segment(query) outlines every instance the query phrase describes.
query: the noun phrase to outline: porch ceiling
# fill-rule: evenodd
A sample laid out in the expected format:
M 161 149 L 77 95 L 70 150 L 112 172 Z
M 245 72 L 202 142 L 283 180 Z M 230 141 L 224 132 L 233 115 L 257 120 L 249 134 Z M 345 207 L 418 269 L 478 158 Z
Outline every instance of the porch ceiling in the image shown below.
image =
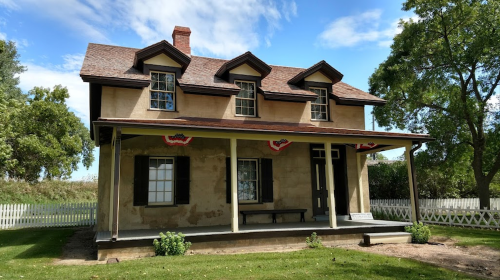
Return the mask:
M 183 117 L 174 119 L 136 119 L 102 118 L 94 122 L 96 132 L 105 127 L 122 127 L 122 133 L 126 135 L 174 135 L 181 132 L 187 136 L 209 138 L 219 138 L 226 139 L 231 138 L 262 141 L 288 139 L 286 140 L 297 142 L 320 143 L 327 141 L 332 143 L 355 144 L 372 142 L 381 145 L 402 147 L 411 145 L 415 142 L 426 142 L 435 140 L 426 134 L 413 134 L 334 128 L 319 127 L 306 123 L 293 123 L 254 121 L 247 121 Z

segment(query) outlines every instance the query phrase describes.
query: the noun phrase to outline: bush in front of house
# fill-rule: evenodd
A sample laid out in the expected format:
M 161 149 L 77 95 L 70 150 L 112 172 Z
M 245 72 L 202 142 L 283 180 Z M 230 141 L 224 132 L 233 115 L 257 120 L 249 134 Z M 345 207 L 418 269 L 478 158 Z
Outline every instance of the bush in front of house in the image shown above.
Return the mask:
M 317 236 L 316 232 L 313 232 L 311 235 L 311 237 L 307 237 L 306 239 L 306 243 L 308 247 L 313 248 L 319 248 L 323 247 L 321 238 L 318 236 Z
M 160 240 L 155 239 L 153 242 L 154 247 L 156 256 L 179 255 L 184 255 L 191 246 L 191 242 L 185 242 L 185 236 L 180 231 L 177 235 L 175 232 L 168 232 L 164 234 L 160 231 Z
M 417 223 L 418 222 L 414 222 L 412 226 L 407 226 L 405 227 L 405 231 L 411 233 L 412 237 L 412 243 L 424 244 L 427 243 L 431 234 L 429 227 L 425 225 L 421 222 Z

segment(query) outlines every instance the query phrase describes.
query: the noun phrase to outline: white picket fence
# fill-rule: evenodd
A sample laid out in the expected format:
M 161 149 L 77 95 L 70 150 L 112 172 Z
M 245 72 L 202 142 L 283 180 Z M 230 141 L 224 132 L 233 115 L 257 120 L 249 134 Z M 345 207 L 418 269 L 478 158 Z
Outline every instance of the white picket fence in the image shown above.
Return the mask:
M 440 208 L 444 207 L 449 208 L 457 208 L 468 209 L 466 208 L 475 209 L 479 209 L 479 198 L 460 198 L 458 199 L 452 198 L 448 199 L 419 199 L 419 203 L 420 207 Z M 373 199 L 369 201 L 371 205 L 389 205 L 410 206 L 410 199 Z M 500 209 L 500 198 L 490 198 L 490 209 Z
M 0 229 L 21 228 L 61 227 L 72 226 L 88 226 L 95 225 L 96 219 L 97 202 L 88 202 L 86 203 L 72 203 L 50 204 L 0 204 Z
M 456 207 L 424 207 L 420 206 L 419 216 L 421 221 L 428 224 L 435 224 L 474 227 L 489 228 L 500 229 L 500 210 L 485 210 Z M 384 203 L 372 203 L 370 207 L 374 217 L 381 219 L 407 221 L 411 221 L 411 207 L 406 205 L 392 205 Z

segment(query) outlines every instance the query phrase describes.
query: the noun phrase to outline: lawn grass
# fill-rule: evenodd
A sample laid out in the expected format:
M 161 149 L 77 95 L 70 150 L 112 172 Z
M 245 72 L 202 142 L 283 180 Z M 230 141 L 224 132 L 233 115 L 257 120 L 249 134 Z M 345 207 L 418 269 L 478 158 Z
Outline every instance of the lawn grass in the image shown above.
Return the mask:
M 469 228 L 455 227 L 434 225 L 430 225 L 431 232 L 432 236 L 441 236 L 450 238 L 458 240 L 457 246 L 474 246 L 481 245 L 486 246 L 497 249 L 500 249 L 500 231 L 496 230 L 488 229 L 479 229 Z
M 51 180 L 45 180 L 33 185 L 23 182 L 7 181 L 0 179 L 0 204 L 21 204 L 50 203 L 83 202 L 93 202 L 97 201 L 97 180 L 85 181 L 73 181 Z
M 474 279 L 469 276 L 415 261 L 336 248 L 308 249 L 285 253 L 260 253 L 233 255 L 192 255 L 177 257 L 160 257 L 123 261 L 116 264 L 84 266 L 58 266 L 51 264 L 52 259 L 60 255 L 63 245 L 69 236 L 73 233 L 73 229 L 26 229 L 22 230 L 8 230 L 0 231 L 0 279 L 34 279 L 282 279 L 286 278 L 297 279 L 433 279 Z

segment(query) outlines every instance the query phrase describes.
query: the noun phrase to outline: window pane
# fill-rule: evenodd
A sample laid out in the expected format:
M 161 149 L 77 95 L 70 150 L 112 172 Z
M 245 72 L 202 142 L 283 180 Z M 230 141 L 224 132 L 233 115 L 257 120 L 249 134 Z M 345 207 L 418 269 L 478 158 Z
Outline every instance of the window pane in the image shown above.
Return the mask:
M 174 75 L 172 74 L 168 74 L 167 77 L 167 83 L 173 83 L 174 81 Z
M 164 191 L 165 185 L 165 181 L 158 181 L 157 184 L 157 189 L 155 190 L 160 191 Z
M 163 190 L 168 191 L 172 191 L 172 181 L 165 181 L 164 183 L 165 189 Z
M 154 91 L 152 91 L 151 94 L 151 99 L 153 100 L 154 99 L 158 99 L 158 92 Z
M 167 170 L 165 171 L 166 177 L 167 180 L 172 180 L 172 172 L 173 174 L 172 170 Z
M 149 202 L 156 202 L 156 192 L 149 192 L 148 201 Z
M 248 83 L 248 90 L 250 91 L 254 91 L 254 83 Z
M 255 116 L 255 110 L 252 108 L 250 108 L 249 111 L 249 115 L 253 116 L 254 114 Z
M 241 107 L 236 107 L 236 114 L 237 114 L 241 115 L 242 113 Z
M 248 107 L 253 108 L 255 107 L 254 104 L 255 101 L 251 100 L 248 100 Z
M 151 79 L 154 81 L 158 81 L 158 75 L 160 74 L 156 73 L 151 73 Z
M 149 191 L 156 191 L 156 181 L 149 181 Z
M 248 108 L 244 107 L 242 109 L 242 113 L 240 114 L 244 115 L 248 115 Z
M 158 170 L 157 176 L 157 180 L 165 180 L 165 172 L 167 171 L 163 170 Z
M 248 107 L 248 100 L 242 100 L 242 107 Z
M 165 159 L 165 163 L 167 164 L 167 169 L 172 169 L 173 159 Z
M 167 90 L 170 91 L 174 91 L 175 85 L 173 82 L 169 82 L 168 84 L 167 82 Z
M 157 192 L 156 195 L 156 201 L 159 202 L 164 202 L 164 193 L 162 192 Z
M 152 100 L 151 103 L 151 108 L 156 108 L 157 110 L 158 106 L 158 102 L 156 100 Z
M 248 88 L 248 83 L 244 83 L 243 81 L 242 85 L 242 89 L 246 91 Z
M 162 74 L 160 73 L 158 74 L 159 76 L 159 81 L 164 82 L 166 82 L 166 74 Z
M 164 101 L 160 101 L 159 104 L 159 109 L 166 109 L 166 102 Z
M 166 192 L 164 197 L 164 201 L 167 202 L 172 202 L 172 193 L 170 192 Z
M 156 170 L 150 170 L 149 173 L 149 180 L 156 180 Z
M 149 165 L 150 169 L 156 169 L 157 167 L 157 159 L 150 159 L 149 161 Z
M 169 110 L 174 110 L 174 106 L 173 102 L 167 102 L 166 105 L 166 109 Z
M 152 90 L 158 90 L 158 84 L 160 83 L 156 82 L 152 82 L 151 87 Z
M 166 89 L 166 84 L 161 82 L 159 84 L 159 90 L 165 91 Z
M 241 82 L 237 81 L 234 83 L 239 87 L 241 88 L 242 87 Z
M 236 102 L 236 106 L 241 106 L 241 99 L 238 99 L 237 97 Z

